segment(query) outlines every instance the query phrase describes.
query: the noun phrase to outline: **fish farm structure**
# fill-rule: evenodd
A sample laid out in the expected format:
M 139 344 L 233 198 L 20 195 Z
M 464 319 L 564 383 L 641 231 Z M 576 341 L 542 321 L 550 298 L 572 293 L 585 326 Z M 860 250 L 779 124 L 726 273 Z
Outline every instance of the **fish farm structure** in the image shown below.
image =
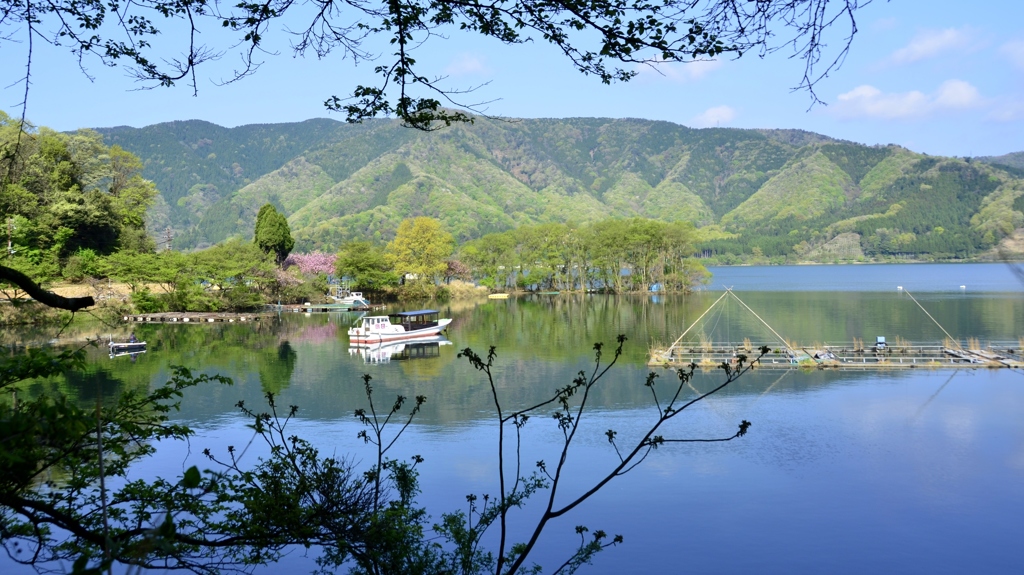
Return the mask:
M 887 342 L 884 336 L 866 344 L 861 340 L 810 346 L 801 345 L 782 336 L 736 295 L 730 287 L 668 347 L 651 349 L 648 365 L 652 367 L 684 367 L 692 364 L 702 367 L 711 368 L 724 364 L 735 364 L 741 355 L 752 361 L 760 355 L 762 346 L 771 349 L 757 361 L 757 368 L 791 369 L 797 367 L 814 369 L 871 370 L 929 368 L 1024 368 L 1024 340 L 1012 341 L 989 341 L 984 347 L 975 337 L 962 341 L 952 337 L 912 295 L 902 289 L 943 332 L 947 336 L 943 341 L 931 343 L 912 343 L 899 338 Z M 700 336 L 697 340 L 685 338 L 708 313 L 727 298 L 732 298 L 764 325 L 774 338 L 770 341 L 716 342 Z

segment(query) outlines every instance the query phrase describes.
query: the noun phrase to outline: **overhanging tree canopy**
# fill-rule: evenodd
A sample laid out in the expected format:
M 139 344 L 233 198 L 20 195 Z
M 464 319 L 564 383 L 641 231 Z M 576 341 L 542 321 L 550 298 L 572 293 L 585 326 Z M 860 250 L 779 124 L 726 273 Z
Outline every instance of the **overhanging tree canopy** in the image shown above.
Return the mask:
M 324 103 L 329 110 L 344 112 L 350 122 L 382 115 L 395 115 L 410 126 L 425 129 L 471 119 L 466 113 L 442 108 L 442 103 L 474 109 L 460 101 L 460 91 L 449 88 L 444 79 L 422 75 L 415 53 L 427 40 L 473 32 L 510 45 L 543 40 L 555 46 L 582 73 L 596 76 L 604 83 L 629 80 L 637 74 L 637 65 L 705 59 L 723 55 L 739 56 L 752 50 L 764 53 L 786 48 L 806 63 L 800 86 L 812 92 L 814 83 L 839 66 L 857 30 L 854 13 L 871 0 L 387 0 L 269 0 L 262 2 L 219 3 L 208 0 L 0 0 L 0 47 L 6 42 L 25 42 L 29 50 L 23 82 L 31 78 L 31 39 L 67 47 L 75 57 L 94 56 L 107 66 L 124 62 L 138 80 L 166 87 L 184 79 L 197 89 L 196 66 L 234 50 L 241 52 L 242 63 L 233 80 L 251 74 L 259 67 L 269 38 L 276 33 L 291 34 L 291 50 L 297 55 L 313 54 L 320 59 L 335 51 L 355 62 L 374 60 L 379 79 L 374 86 L 356 86 L 349 97 L 330 96 Z M 150 43 L 162 29 L 183 48 L 180 54 L 163 53 Z M 838 23 L 845 29 L 835 51 L 825 55 L 823 34 Z M 365 44 L 377 38 L 387 40 L 394 52 L 375 54 Z M 222 38 L 223 46 L 202 44 L 208 38 Z M 213 33 L 217 29 L 229 32 L 227 37 Z

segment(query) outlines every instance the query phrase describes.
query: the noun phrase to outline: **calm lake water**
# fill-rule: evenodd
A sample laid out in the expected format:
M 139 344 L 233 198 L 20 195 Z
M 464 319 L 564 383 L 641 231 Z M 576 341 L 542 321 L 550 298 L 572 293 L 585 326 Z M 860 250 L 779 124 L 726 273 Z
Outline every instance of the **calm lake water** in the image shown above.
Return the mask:
M 903 285 L 954 337 L 1017 343 L 1024 334 L 1024 290 L 1007 268 L 998 264 L 930 265 L 717 268 L 711 289 L 686 297 L 537 296 L 444 304 L 441 312 L 452 319 L 447 345 L 422 351 L 431 356 L 374 364 L 349 349 L 345 330 L 357 315 L 292 315 L 257 325 L 140 326 L 136 333 L 152 347 L 135 361 L 97 356 L 89 368 L 104 381 L 105 395 L 122 385 L 146 385 L 166 379 L 169 364 L 181 364 L 231 376 L 236 385 L 195 390 L 186 395 L 180 416 L 200 431 L 190 448 L 169 444 L 139 474 L 180 474 L 202 449 L 245 444 L 250 437 L 233 404 L 259 405 L 266 390 L 301 408 L 293 429 L 327 451 L 369 461 L 372 455 L 358 438 L 353 410 L 365 406 L 360 375 L 370 373 L 382 405 L 398 394 L 428 396 L 423 412 L 397 446 L 398 456 L 423 455 L 421 501 L 433 515 L 464 508 L 466 493 L 496 493 L 496 431 L 489 389 L 478 373 L 456 355 L 459 349 L 497 347 L 496 380 L 506 409 L 533 404 L 593 365 L 592 343 L 629 336 L 623 357 L 600 387 L 570 458 L 562 502 L 583 490 L 617 461 L 603 431 L 615 428 L 621 440 L 640 435 L 655 414 L 644 382 L 648 346 L 672 341 L 730 287 L 782 336 L 803 343 L 872 340 L 877 335 L 923 342 L 941 342 L 944 332 L 896 285 Z M 1024 373 L 1005 369 L 886 372 L 755 371 L 678 418 L 666 436 L 691 438 L 729 436 L 743 418 L 754 423 L 746 437 L 729 443 L 672 445 L 657 450 L 641 467 L 614 482 L 564 520 L 550 524 L 534 560 L 553 571 L 576 543 L 576 524 L 625 536 L 624 544 L 601 553 L 585 574 L 693 571 L 699 573 L 1019 573 L 1019 524 L 1024 505 Z M 696 330 L 713 339 L 771 341 L 768 329 L 735 303 L 707 315 Z M 527 425 L 524 461 L 555 460 L 560 437 L 552 419 L 538 416 Z M 35 393 L 55 385 L 85 401 L 95 401 L 96 387 L 73 380 L 35 385 Z M 311 571 L 312 561 L 297 553 L 262 573 Z M 721 382 L 721 371 L 698 375 L 690 394 Z M 520 535 L 538 509 L 529 506 L 513 523 Z

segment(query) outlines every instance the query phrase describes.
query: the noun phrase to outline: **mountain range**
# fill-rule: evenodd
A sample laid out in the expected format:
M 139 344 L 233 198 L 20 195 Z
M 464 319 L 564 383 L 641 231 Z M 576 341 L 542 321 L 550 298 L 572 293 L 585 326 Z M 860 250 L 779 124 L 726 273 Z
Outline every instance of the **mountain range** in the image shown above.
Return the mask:
M 523 225 L 550 222 L 588 222 L 611 217 L 645 217 L 669 221 L 688 220 L 701 228 L 704 250 L 720 253 L 758 253 L 767 257 L 794 255 L 820 260 L 897 255 L 937 258 L 972 257 L 1024 226 L 1024 153 L 976 159 L 927 156 L 896 146 L 867 146 L 800 130 L 694 129 L 663 121 L 592 118 L 503 120 L 476 118 L 474 122 L 433 132 L 415 131 L 388 119 L 349 124 L 326 119 L 224 128 L 204 121 L 180 121 L 139 128 L 99 128 L 107 144 L 117 144 L 144 160 L 143 176 L 155 182 L 161 194 L 149 215 L 149 229 L 161 236 L 170 227 L 175 248 L 198 249 L 235 236 L 251 238 L 257 209 L 269 201 L 287 216 L 299 251 L 334 250 L 350 239 L 390 240 L 402 219 L 423 215 L 437 217 L 460 242 Z

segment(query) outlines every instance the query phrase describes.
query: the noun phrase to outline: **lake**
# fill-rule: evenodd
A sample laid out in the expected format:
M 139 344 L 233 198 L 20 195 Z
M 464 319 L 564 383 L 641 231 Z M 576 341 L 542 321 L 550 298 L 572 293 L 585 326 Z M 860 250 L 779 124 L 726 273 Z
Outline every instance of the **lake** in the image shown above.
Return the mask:
M 110 395 L 119 386 L 146 385 L 166 379 L 169 365 L 182 364 L 233 377 L 235 386 L 190 390 L 178 415 L 200 431 L 190 447 L 169 444 L 138 473 L 179 475 L 205 446 L 216 451 L 248 442 L 250 436 L 234 404 L 259 405 L 264 391 L 280 393 L 280 403 L 301 406 L 293 429 L 326 451 L 368 462 L 373 455 L 358 438 L 353 410 L 365 406 L 360 375 L 371 374 L 379 402 L 388 405 L 396 394 L 428 396 L 423 411 L 397 445 L 398 457 L 421 455 L 422 502 L 433 516 L 465 507 L 465 494 L 496 493 L 496 430 L 489 387 L 457 352 L 468 346 L 481 353 L 496 345 L 495 379 L 506 409 L 535 403 L 593 365 L 592 343 L 627 334 L 625 353 L 598 389 L 569 460 L 564 502 L 618 461 L 603 432 L 614 428 L 622 441 L 640 435 L 655 413 L 645 382 L 647 348 L 671 342 L 702 314 L 728 285 L 782 337 L 807 344 L 900 337 L 913 342 L 941 342 L 946 330 L 956 338 L 1018 343 L 1024 334 L 1024 289 L 1005 265 L 993 263 L 719 268 L 709 289 L 689 296 L 550 295 L 440 304 L 441 316 L 454 318 L 447 335 L 452 344 L 415 350 L 413 358 L 374 363 L 349 348 L 345 332 L 357 314 L 288 315 L 256 325 L 137 325 L 137 336 L 153 344 L 135 360 L 94 355 L 89 368 Z M 549 524 L 534 560 L 552 571 L 576 543 L 576 524 L 625 536 L 624 544 L 601 553 L 584 574 L 694 571 L 701 573 L 911 573 L 1019 573 L 1019 520 L 1024 511 L 1024 374 L 1014 369 L 865 372 L 756 370 L 677 418 L 665 436 L 686 438 L 731 436 L 742 419 L 754 423 L 747 436 L 728 443 L 667 445 L 657 450 L 635 471 L 617 479 L 566 518 Z M 772 334 L 739 305 L 731 304 L 704 317 L 697 331 L 714 340 L 772 341 Z M 537 417 L 526 426 L 524 462 L 556 459 L 560 434 L 551 418 Z M 95 386 L 74 380 L 35 385 L 36 394 L 53 385 L 84 401 L 95 401 Z M 312 560 L 297 553 L 260 573 L 287 573 L 313 570 Z M 722 379 L 721 371 L 698 372 L 690 394 L 709 389 Z M 521 512 L 513 523 L 520 535 L 537 508 Z M 68 333 L 105 333 L 109 328 L 86 324 Z M 660 369 L 662 390 L 671 373 Z M 936 319 L 931 321 L 906 290 Z

